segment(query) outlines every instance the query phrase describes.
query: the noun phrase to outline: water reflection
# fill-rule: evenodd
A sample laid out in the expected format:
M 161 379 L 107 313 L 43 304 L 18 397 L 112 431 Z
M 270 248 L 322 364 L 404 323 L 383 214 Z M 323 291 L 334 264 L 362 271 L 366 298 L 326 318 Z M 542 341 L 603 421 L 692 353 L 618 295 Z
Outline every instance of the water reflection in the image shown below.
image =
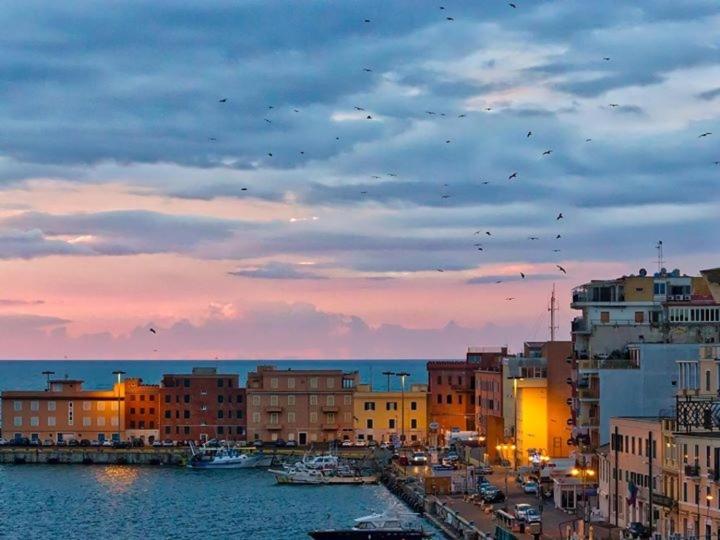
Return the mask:
M 96 480 L 102 485 L 112 494 L 119 494 L 127 492 L 138 479 L 140 469 L 136 467 L 117 465 L 110 465 L 108 466 L 92 467 Z

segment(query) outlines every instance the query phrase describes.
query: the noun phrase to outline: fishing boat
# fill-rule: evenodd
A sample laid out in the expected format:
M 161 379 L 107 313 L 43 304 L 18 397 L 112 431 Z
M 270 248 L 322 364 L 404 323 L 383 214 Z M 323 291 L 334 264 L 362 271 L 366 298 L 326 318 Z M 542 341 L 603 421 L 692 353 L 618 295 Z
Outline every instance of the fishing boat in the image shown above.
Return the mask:
M 318 485 L 327 483 L 327 479 L 322 470 L 318 469 L 309 468 L 299 463 L 290 467 L 285 467 L 282 469 L 273 469 L 269 470 L 275 477 L 278 484 L 313 485 Z
M 260 452 L 244 453 L 228 446 L 215 449 L 205 449 L 198 450 L 192 443 L 190 446 L 192 455 L 188 464 L 188 468 L 201 469 L 226 469 L 268 467 L 272 464 L 273 456 Z
M 403 520 L 403 516 L 416 514 L 401 514 L 391 511 L 380 514 L 374 514 L 355 519 L 353 527 L 346 529 L 329 529 L 312 531 L 308 533 L 310 537 L 316 540 L 418 540 L 431 537 L 431 534 L 422 529 L 408 524 Z

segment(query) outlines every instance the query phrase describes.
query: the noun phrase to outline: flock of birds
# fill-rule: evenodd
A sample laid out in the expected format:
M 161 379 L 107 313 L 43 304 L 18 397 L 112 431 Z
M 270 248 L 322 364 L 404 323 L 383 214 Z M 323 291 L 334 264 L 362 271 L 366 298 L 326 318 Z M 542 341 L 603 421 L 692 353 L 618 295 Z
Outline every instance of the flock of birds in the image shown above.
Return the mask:
M 374 119 L 372 114 L 364 106 L 354 105 L 354 109 L 357 113 L 361 113 L 360 118 L 370 121 Z M 272 112 L 278 111 L 274 105 L 268 105 L 262 120 L 267 124 L 273 124 Z M 447 113 L 429 110 L 423 112 L 429 116 L 448 117 Z M 479 230 L 474 232 L 475 236 L 483 235 L 489 239 L 493 236 L 491 230 Z M 547 148 L 540 154 L 540 158 L 549 158 L 555 151 L 551 148 Z M 519 180 L 519 171 L 513 171 L 506 178 L 510 182 Z M 485 251 L 486 247 L 483 242 L 474 242 L 473 247 L 480 251 Z M 568 272 L 562 265 L 556 264 L 557 271 L 565 276 Z M 443 189 L 440 197 L 444 200 L 449 199 L 452 195 Z M 229 97 L 222 97 L 218 100 L 218 104 L 227 104 L 231 101 Z M 558 212 L 555 218 L 556 224 L 565 219 L 562 212 Z M 534 138 L 533 130 L 528 130 L 525 135 L 526 139 Z M 373 73 L 373 67 L 366 66 L 362 68 L 365 73 Z M 394 172 L 387 172 L 384 176 L 393 178 L 399 175 Z M 702 132 L 698 138 L 704 138 L 710 136 L 712 132 Z M 467 117 L 466 112 L 455 115 L 459 120 Z M 528 236 L 529 241 L 539 241 L 540 236 Z M 617 103 L 609 103 L 608 107 L 613 109 L 621 106 Z M 456 21 L 453 16 L 448 15 L 444 18 L 450 22 Z M 372 19 L 366 18 L 362 20 L 364 24 L 372 24 Z M 507 5 L 513 9 L 518 9 L 518 5 L 512 2 Z M 562 234 L 556 233 L 553 240 L 558 240 L 562 239 Z M 268 158 L 276 157 L 271 150 L 266 153 Z M 525 272 L 520 272 L 520 279 L 525 280 L 527 276 Z M 372 175 L 372 179 L 379 180 L 384 177 L 380 175 Z M 611 62 L 611 57 L 605 56 L 601 59 L 606 62 Z M 368 190 L 364 189 L 359 194 L 363 196 L 368 194 Z M 560 253 L 561 249 L 554 247 L 551 252 Z M 447 12 L 446 6 L 439 6 L 440 11 Z M 209 137 L 210 142 L 217 142 L 217 137 Z M 588 137 L 584 139 L 585 143 L 590 143 L 593 139 Z M 300 109 L 292 108 L 292 113 L 300 113 Z M 452 139 L 446 139 L 444 144 L 452 144 Z M 437 272 L 445 272 L 445 268 L 436 268 Z M 305 150 L 299 150 L 300 156 L 305 156 Z M 481 185 L 488 185 L 489 181 L 481 181 Z M 485 107 L 485 111 L 492 111 L 492 107 Z M 241 187 L 241 191 L 247 191 L 248 187 Z M 155 328 L 150 328 L 150 332 L 156 333 Z M 495 283 L 502 283 L 503 279 L 498 279 Z M 514 300 L 514 297 L 507 297 L 506 300 Z M 720 165 L 720 161 L 716 161 L 714 165 Z M 443 184 L 443 188 L 447 188 L 449 184 Z M 336 135 L 335 140 L 339 141 L 340 137 Z

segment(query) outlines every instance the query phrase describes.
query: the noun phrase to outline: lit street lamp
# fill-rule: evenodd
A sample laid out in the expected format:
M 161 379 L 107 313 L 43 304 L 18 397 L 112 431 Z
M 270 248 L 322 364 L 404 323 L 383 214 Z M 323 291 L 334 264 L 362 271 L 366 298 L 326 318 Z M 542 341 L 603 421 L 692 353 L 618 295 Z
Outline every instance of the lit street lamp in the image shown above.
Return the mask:
M 116 384 L 117 392 L 117 439 L 119 443 L 121 440 L 121 417 L 120 394 L 121 376 L 127 373 L 121 370 L 117 370 L 112 372 L 112 374 L 117 376 L 117 386 Z
M 585 466 L 580 466 L 572 469 L 571 474 L 574 477 L 580 477 L 581 481 L 581 485 L 583 505 L 583 536 L 587 528 L 588 518 L 588 508 L 586 492 L 586 481 L 588 477 L 593 478 L 596 472 L 591 467 Z
M 42 375 L 46 376 L 47 384 L 46 391 L 49 391 L 50 389 L 50 379 L 51 375 L 53 375 L 56 373 L 53 371 L 47 371 L 47 370 L 42 372 Z
M 394 374 L 399 377 L 400 377 L 401 381 L 401 445 L 404 446 L 405 444 L 405 417 L 404 400 L 405 382 L 405 378 L 411 374 L 407 372 L 398 372 Z

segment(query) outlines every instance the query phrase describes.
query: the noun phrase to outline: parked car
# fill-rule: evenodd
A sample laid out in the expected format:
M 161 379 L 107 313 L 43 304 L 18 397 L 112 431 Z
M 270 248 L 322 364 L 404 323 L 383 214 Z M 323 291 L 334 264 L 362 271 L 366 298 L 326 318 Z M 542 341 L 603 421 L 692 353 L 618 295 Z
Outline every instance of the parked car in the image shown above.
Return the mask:
M 287 446 L 287 444 L 285 440 L 281 438 L 279 438 L 274 441 L 275 448 L 276 447 L 283 447 Z
M 495 487 L 491 487 L 484 491 L 482 495 L 483 500 L 487 503 L 491 503 L 502 502 L 505 500 L 505 495 L 502 491 Z
M 76 447 L 80 446 L 80 442 L 76 439 L 70 439 L 67 444 L 71 447 Z
M 0 446 L 4 446 L 10 444 L 10 442 L 9 441 L 5 439 L 0 437 Z
M 367 446 L 367 442 L 365 440 L 359 439 L 354 442 L 354 446 L 359 447 L 363 447 Z
M 56 442 L 56 446 L 67 446 L 67 442 L 63 440 L 59 440 Z
M 81 439 L 79 444 L 80 444 L 81 447 L 90 447 L 91 445 L 91 441 L 87 439 Z
M 152 443 L 153 448 L 154 447 L 162 447 L 162 441 L 158 440 L 157 440 Z
M 97 440 L 91 440 L 90 445 L 93 447 L 99 447 L 101 443 Z
M 44 439 L 42 445 L 45 446 L 53 446 L 54 444 L 53 440 L 51 439 Z
M 409 461 L 410 464 L 416 466 L 424 466 L 428 464 L 428 456 L 423 452 L 414 452 L 411 457 Z
M 646 526 L 639 522 L 632 522 L 628 524 L 625 530 L 632 538 L 640 538 L 644 539 L 646 538 L 650 538 L 650 531 Z
M 254 440 L 253 442 L 253 446 L 257 448 L 263 447 L 263 442 L 260 440 Z
M 39 446 L 41 445 L 41 441 L 39 439 L 33 438 L 34 439 L 30 439 L 29 444 L 31 446 Z
M 525 522 L 529 524 L 532 523 L 541 523 L 541 516 L 537 509 L 532 507 L 525 512 Z
M 165 447 L 172 447 L 174 446 L 174 442 L 172 440 L 168 439 L 167 439 L 162 442 L 162 446 Z
M 367 446 L 370 448 L 376 448 L 378 445 L 376 441 L 374 440 L 369 440 Z
M 353 446 L 353 442 L 349 439 L 345 439 L 347 440 L 342 441 L 341 446 L 344 447 L 351 447 Z
M 539 489 L 539 487 L 537 483 L 533 481 L 528 481 L 523 485 L 523 489 L 524 493 L 529 494 L 537 494 Z
M 477 470 L 480 474 L 487 475 L 492 474 L 493 472 L 493 468 L 489 465 L 481 465 L 481 466 L 477 468 Z
M 286 447 L 297 447 L 298 445 L 297 441 L 293 440 L 288 440 L 286 444 Z
M 519 520 L 526 521 L 526 515 L 529 510 L 533 509 L 532 505 L 525 503 L 519 503 L 514 506 L 514 511 L 515 517 Z
M 139 448 L 144 447 L 145 445 L 144 441 L 142 439 L 138 438 L 134 438 L 132 441 L 132 447 Z

